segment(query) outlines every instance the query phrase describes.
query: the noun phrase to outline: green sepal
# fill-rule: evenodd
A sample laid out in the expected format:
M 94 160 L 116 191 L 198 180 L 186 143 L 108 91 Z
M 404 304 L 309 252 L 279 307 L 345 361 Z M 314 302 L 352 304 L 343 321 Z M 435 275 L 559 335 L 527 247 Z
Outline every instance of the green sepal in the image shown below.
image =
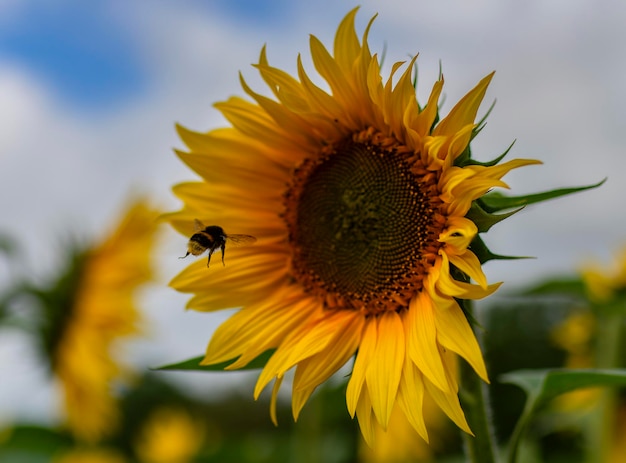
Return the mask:
M 472 132 L 472 135 L 470 141 L 474 139 L 482 130 L 485 126 L 486 124 L 486 120 L 494 108 L 496 104 L 497 100 L 495 98 L 494 100 L 484 115 L 476 124 L 476 126 Z
M 490 260 L 507 260 L 528 259 L 533 257 L 523 256 L 507 256 L 495 254 L 490 251 L 480 236 L 476 235 L 468 248 L 477 256 L 481 264 L 481 265 Z
M 484 126 L 488 117 L 491 113 L 495 106 L 498 99 L 494 99 L 492 103 L 484 115 L 476 124 L 477 124 L 477 128 L 473 130 L 477 131 L 481 130 Z
M 507 148 L 504 152 L 497 157 L 491 161 L 484 162 L 480 162 L 473 159 L 469 159 L 463 166 L 472 165 L 476 165 L 486 167 L 491 167 L 496 165 L 506 157 L 514 145 L 516 141 L 515 139 Z
M 501 382 L 514 384 L 523 389 L 527 395 L 527 400 L 521 416 L 517 423 L 510 440 L 507 461 L 512 463 L 516 461 L 518 448 L 525 431 L 532 417 L 542 406 L 559 395 L 578 389 L 602 386 L 626 386 L 626 369 L 601 370 L 597 369 L 553 369 L 549 370 L 519 370 L 502 375 L 499 379 Z
M 524 206 L 518 208 L 506 213 L 496 215 L 485 212 L 477 202 L 473 202 L 466 216 L 469 219 L 477 226 L 479 233 L 486 232 L 494 225 L 522 210 Z
M 507 148 L 504 152 L 491 161 L 482 162 L 472 159 L 470 145 L 468 145 L 461 155 L 455 160 L 455 165 L 461 167 L 472 165 L 476 165 L 486 167 L 491 167 L 498 164 L 510 151 L 515 144 L 516 140 L 514 140 Z
M 227 367 L 235 362 L 239 358 L 234 358 L 230 360 L 210 365 L 200 365 L 200 362 L 203 360 L 204 356 L 200 356 L 179 362 L 158 367 L 152 369 L 158 371 L 170 371 L 175 370 L 182 371 L 207 371 L 211 372 L 220 371 L 234 371 L 258 369 L 263 368 L 274 353 L 275 349 L 269 349 L 261 354 L 243 367 L 233 370 L 226 370 Z
M 454 165 L 458 167 L 462 167 L 472 162 L 471 155 L 471 148 L 469 142 L 468 144 L 464 150 L 454 161 Z
M 533 204 L 579 192 L 599 187 L 607 180 L 606 178 L 595 184 L 579 187 L 562 188 L 534 194 L 513 197 L 507 196 L 499 192 L 491 192 L 476 200 L 484 211 L 492 213 L 504 210 L 521 207 L 526 205 Z

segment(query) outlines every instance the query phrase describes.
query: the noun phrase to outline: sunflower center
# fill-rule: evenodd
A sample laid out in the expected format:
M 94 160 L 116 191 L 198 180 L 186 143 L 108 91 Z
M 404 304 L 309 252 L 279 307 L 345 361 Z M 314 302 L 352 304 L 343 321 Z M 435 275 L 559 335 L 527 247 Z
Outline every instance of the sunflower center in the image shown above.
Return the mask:
M 438 247 L 437 239 L 444 225 L 442 216 L 437 213 L 441 203 L 437 191 L 435 174 L 426 170 L 412 152 L 403 146 L 367 131 L 328 148 L 318 159 L 305 161 L 294 173 L 293 182 L 285 196 L 286 208 L 285 218 L 289 229 L 289 237 L 293 252 L 293 276 L 309 290 L 323 297 L 328 307 L 360 309 L 375 313 L 384 310 L 397 310 L 407 306 L 411 295 L 421 288 L 423 278 L 434 260 Z

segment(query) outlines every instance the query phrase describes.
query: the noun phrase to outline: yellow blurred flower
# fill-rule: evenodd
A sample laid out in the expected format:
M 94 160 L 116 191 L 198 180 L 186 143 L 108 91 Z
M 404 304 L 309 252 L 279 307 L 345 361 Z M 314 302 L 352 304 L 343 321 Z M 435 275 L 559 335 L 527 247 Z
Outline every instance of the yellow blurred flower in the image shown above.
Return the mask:
M 595 334 L 596 326 L 596 321 L 594 315 L 589 311 L 579 311 L 570 315 L 552 331 L 551 337 L 554 344 L 568 353 L 565 366 L 572 368 L 588 368 L 592 366 L 593 362 L 593 356 L 592 341 Z
M 606 302 L 615 297 L 617 292 L 626 290 L 626 246 L 618 255 L 613 269 L 606 270 L 606 266 L 602 266 L 596 263 L 590 263 L 581 270 L 582 276 L 591 299 L 597 302 Z
M 596 333 L 596 321 L 594 315 L 589 311 L 579 311 L 568 316 L 552 331 L 551 336 L 553 343 L 567 353 L 564 366 L 568 368 L 592 368 L 594 364 L 593 338 Z M 587 411 L 597 405 L 601 392 L 600 388 L 586 388 L 569 392 L 561 395 L 554 400 L 554 408 L 561 411 Z
M 129 208 L 114 231 L 99 244 L 78 255 L 68 273 L 62 277 L 57 286 L 62 289 L 62 297 L 56 299 L 57 303 L 49 304 L 46 343 L 51 360 L 52 370 L 58 380 L 62 393 L 67 424 L 72 433 L 80 440 L 94 442 L 113 429 L 117 419 L 116 402 L 112 392 L 112 381 L 119 378 L 123 372 L 121 366 L 113 355 L 113 349 L 120 337 L 137 334 L 140 316 L 135 306 L 136 289 L 151 278 L 150 255 L 156 230 L 158 213 L 150 208 L 142 201 L 138 201 Z
M 359 447 L 359 461 L 363 463 L 407 463 L 430 462 L 435 461 L 435 451 L 444 449 L 446 438 L 453 429 L 445 419 L 445 415 L 432 399 L 425 397 L 424 408 L 425 421 L 428 423 L 430 440 L 427 442 L 419 436 L 399 407 L 395 406 L 390 419 L 389 425 L 386 431 L 381 426 L 376 426 L 375 433 L 375 446 L 371 447 L 363 442 Z
M 187 306 L 202 312 L 244 306 L 217 330 L 207 349 L 204 365 L 238 358 L 230 368 L 239 368 L 270 348 L 276 350 L 261 373 L 254 392 L 255 398 L 274 379 L 273 404 L 286 371 L 296 368 L 291 399 L 295 419 L 314 390 L 356 355 L 347 391 L 347 404 L 350 415 L 357 415 L 364 438 L 372 443 L 376 422 L 386 429 L 395 403 L 423 439 L 428 439 L 422 408 L 427 395 L 464 431 L 471 433 L 458 399 L 456 374 L 446 353 L 454 352 L 464 358 L 486 382 L 487 374 L 480 348 L 457 299 L 480 299 L 493 293 L 500 284 L 488 284 L 477 255 L 469 246 L 478 235 L 478 226 L 467 216 L 473 202 L 495 187 L 507 187 L 501 179 L 510 170 L 539 162 L 519 159 L 500 164 L 478 165 L 469 158 L 469 142 L 478 133 L 477 113 L 493 74 L 486 76 L 455 105 L 445 118 L 439 121 L 438 104 L 444 79 L 437 80 L 424 107 L 417 103 L 412 71 L 415 61 L 394 64 L 391 76 L 383 80 L 379 56 L 371 54 L 367 40 L 371 22 L 360 40 L 355 29 L 355 9 L 346 16 L 337 30 L 333 56 L 315 36 L 310 38 L 311 55 L 316 70 L 330 87 L 330 93 L 315 85 L 298 58 L 298 80 L 269 64 L 263 48 L 257 68 L 274 95 L 274 100 L 254 92 L 241 77 L 242 87 L 254 103 L 235 97 L 216 105 L 233 127 L 199 134 L 180 127 L 178 132 L 190 151 L 177 153 L 204 180 L 176 185 L 174 192 L 185 204 L 181 211 L 168 215 L 173 227 L 191 237 L 195 219 L 224 227 L 226 232 L 250 234 L 259 238 L 256 245 L 229 249 L 230 264 L 207 269 L 205 261 L 196 261 L 170 283 L 176 290 L 194 294 Z
M 201 449 L 205 435 L 205 428 L 202 423 L 194 419 L 185 410 L 173 408 L 163 408 L 155 411 L 145 425 L 139 439 L 135 445 L 136 452 L 142 463 L 188 463 Z
M 392 412 L 387 430 L 383 430 L 381 426 L 376 426 L 375 435 L 376 446 L 362 445 L 359 450 L 360 458 L 363 463 L 395 463 L 424 462 L 431 461 L 432 452 L 429 446 L 416 432 L 398 406 L 395 406 Z

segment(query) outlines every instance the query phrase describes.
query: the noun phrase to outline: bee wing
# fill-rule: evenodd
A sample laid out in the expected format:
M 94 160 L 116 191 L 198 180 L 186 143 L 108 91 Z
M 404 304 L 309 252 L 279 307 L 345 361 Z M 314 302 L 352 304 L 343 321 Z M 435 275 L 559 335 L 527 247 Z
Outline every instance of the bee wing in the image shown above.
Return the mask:
M 204 230 L 205 226 L 204 225 L 200 220 L 196 219 L 194 219 L 194 231 L 197 232 L 203 230 Z
M 253 236 L 244 234 L 230 234 L 226 236 L 228 242 L 232 244 L 234 247 L 250 245 L 256 242 L 257 238 Z

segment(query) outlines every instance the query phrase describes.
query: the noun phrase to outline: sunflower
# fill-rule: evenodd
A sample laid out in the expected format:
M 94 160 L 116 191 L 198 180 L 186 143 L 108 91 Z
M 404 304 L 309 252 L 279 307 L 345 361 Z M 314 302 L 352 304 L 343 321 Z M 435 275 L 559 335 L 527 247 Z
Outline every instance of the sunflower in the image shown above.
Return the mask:
M 62 393 L 67 424 L 71 432 L 82 441 L 95 442 L 112 429 L 117 417 L 117 409 L 115 399 L 111 390 L 113 380 L 120 377 L 123 372 L 112 351 L 120 337 L 136 334 L 138 330 L 139 314 L 135 306 L 134 295 L 137 288 L 151 278 L 149 255 L 154 239 L 158 215 L 143 202 L 136 202 L 128 209 L 116 230 L 98 245 L 73 254 L 73 260 L 67 271 L 54 286 L 54 290 L 40 293 L 46 313 L 42 336 L 53 373 L 57 379 Z
M 182 409 L 165 407 L 158 409 L 151 414 L 150 418 L 143 427 L 140 437 L 136 443 L 135 449 L 142 463 L 179 463 L 190 462 L 201 449 L 205 433 L 203 423 L 193 417 Z
M 500 178 L 516 167 L 539 163 L 530 159 L 480 164 L 470 158 L 469 143 L 482 126 L 474 120 L 493 74 L 486 76 L 439 121 L 438 101 L 444 84 L 442 76 L 435 84 L 424 107 L 417 103 L 413 72 L 415 60 L 394 64 L 389 78 L 383 80 L 379 56 L 370 52 L 367 40 L 373 17 L 360 41 L 355 29 L 356 8 L 343 19 L 337 31 L 332 55 L 314 35 L 309 42 L 316 72 L 327 82 L 329 92 L 315 84 L 297 58 L 297 79 L 269 64 L 264 47 L 256 67 L 273 94 L 273 99 L 254 92 L 241 76 L 242 89 L 253 101 L 235 97 L 215 105 L 232 126 L 200 134 L 178 126 L 178 132 L 189 151 L 176 154 L 203 179 L 173 187 L 185 206 L 168 216 L 173 227 L 190 237 L 195 219 L 223 226 L 226 233 L 251 234 L 259 239 L 253 247 L 227 247 L 226 265 L 207 268 L 205 262 L 195 261 L 170 282 L 175 289 L 193 295 L 187 307 L 202 311 L 243 307 L 216 330 L 207 348 L 203 365 L 237 359 L 229 368 L 238 369 L 269 349 L 275 349 L 259 377 L 253 394 L 256 398 L 273 379 L 272 404 L 286 372 L 295 367 L 292 398 L 294 420 L 316 388 L 355 356 L 347 389 L 347 407 L 351 416 L 357 416 L 364 437 L 371 444 L 376 426 L 386 428 L 396 403 L 419 434 L 428 439 L 421 406 L 427 395 L 464 431 L 471 433 L 458 399 L 454 354 L 463 357 L 483 380 L 488 378 L 481 351 L 458 300 L 483 298 L 494 292 L 500 284 L 488 284 L 472 244 L 477 242 L 479 229 L 470 212 L 475 200 L 495 187 L 508 187 Z

